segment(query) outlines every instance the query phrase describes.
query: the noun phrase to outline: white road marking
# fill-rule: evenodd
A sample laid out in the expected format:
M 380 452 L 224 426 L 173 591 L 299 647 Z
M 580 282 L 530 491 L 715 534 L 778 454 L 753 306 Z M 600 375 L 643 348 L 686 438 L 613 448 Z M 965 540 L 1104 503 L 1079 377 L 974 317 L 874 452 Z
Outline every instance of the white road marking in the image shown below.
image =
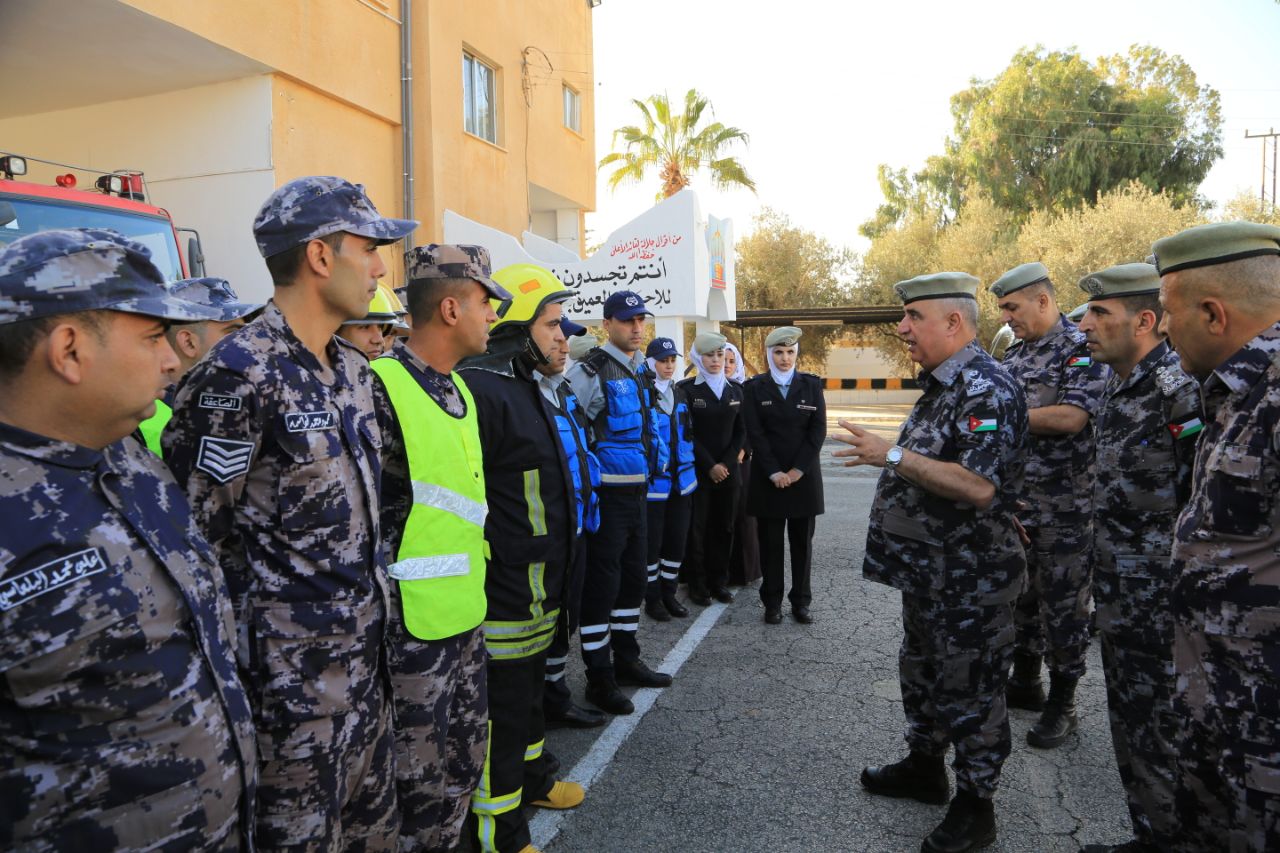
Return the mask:
M 661 692 L 660 688 L 639 688 L 631 698 L 636 709 L 631 715 L 615 716 L 588 751 L 564 779 L 578 783 L 589 792 L 592 783 L 606 770 L 619 749 L 654 704 Z M 657 668 L 674 676 L 709 633 L 729 605 L 717 602 L 705 608 Z M 529 823 L 534 847 L 546 848 L 558 834 L 562 822 L 573 811 L 541 810 Z

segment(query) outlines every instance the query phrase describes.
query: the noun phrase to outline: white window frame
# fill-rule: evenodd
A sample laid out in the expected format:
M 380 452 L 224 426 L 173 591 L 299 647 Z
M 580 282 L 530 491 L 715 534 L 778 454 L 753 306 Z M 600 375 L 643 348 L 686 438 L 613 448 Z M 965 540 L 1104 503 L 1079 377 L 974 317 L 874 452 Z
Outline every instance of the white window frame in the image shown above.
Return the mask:
M 497 93 L 498 87 L 498 69 L 469 51 L 463 51 L 463 103 L 465 132 L 496 145 L 499 141 Z
M 581 135 L 581 94 L 566 83 L 562 88 L 563 123 L 566 128 Z

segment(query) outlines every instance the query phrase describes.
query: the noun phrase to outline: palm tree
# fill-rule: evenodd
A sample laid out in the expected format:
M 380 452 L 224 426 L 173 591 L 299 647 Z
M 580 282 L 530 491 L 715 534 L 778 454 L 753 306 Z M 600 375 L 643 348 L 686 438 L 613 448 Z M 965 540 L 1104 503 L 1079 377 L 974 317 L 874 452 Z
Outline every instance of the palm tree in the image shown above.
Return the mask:
M 693 173 L 704 167 L 709 170 L 713 184 L 718 188 L 745 187 L 755 193 L 755 184 L 736 157 L 726 155 L 724 150 L 736 141 L 748 143 L 748 135 L 738 128 L 712 122 L 699 129 L 698 125 L 704 112 L 710 109 L 709 101 L 693 88 L 686 93 L 683 114 L 673 115 L 670 100 L 666 94 L 655 94 L 644 101 L 632 99 L 644 118 L 642 126 L 628 126 L 617 129 L 613 136 L 615 148 L 620 137 L 625 143 L 624 151 L 611 153 L 600 160 L 599 169 L 618 164 L 608 178 L 608 186 L 612 190 L 625 183 L 638 183 L 643 181 L 650 167 L 656 167 L 662 183 L 659 201 L 672 195 L 689 185 Z

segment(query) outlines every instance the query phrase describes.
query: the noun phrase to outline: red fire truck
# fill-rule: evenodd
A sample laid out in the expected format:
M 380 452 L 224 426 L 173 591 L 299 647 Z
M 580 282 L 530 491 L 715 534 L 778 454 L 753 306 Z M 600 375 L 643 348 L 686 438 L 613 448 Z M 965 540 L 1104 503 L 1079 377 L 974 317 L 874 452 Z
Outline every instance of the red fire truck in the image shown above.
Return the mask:
M 141 172 L 124 170 L 106 173 L 96 170 L 0 152 L 0 248 L 23 236 L 45 230 L 80 227 L 112 229 L 150 248 L 154 262 L 169 281 L 204 275 L 204 260 L 198 233 L 192 229 L 176 227 L 167 211 L 148 203 L 145 181 Z M 29 161 L 72 171 L 58 174 L 52 186 L 16 180 L 26 175 Z M 94 176 L 92 189 L 79 189 L 75 171 Z M 179 231 L 190 234 L 185 253 L 180 250 Z

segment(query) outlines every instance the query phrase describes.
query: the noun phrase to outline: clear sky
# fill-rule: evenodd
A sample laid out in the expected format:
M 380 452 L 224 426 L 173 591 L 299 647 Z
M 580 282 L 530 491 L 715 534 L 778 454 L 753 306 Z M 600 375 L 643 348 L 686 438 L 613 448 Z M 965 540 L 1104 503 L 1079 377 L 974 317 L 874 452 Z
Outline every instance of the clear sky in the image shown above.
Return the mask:
M 952 125 L 948 99 L 972 80 L 997 76 L 1020 47 L 1041 44 L 1050 49 L 1077 48 L 1086 58 L 1125 52 L 1132 43 L 1149 44 L 1186 59 L 1202 83 L 1218 89 L 1222 100 L 1224 154 L 1202 186 L 1202 193 L 1219 204 L 1243 189 L 1257 192 L 1261 176 L 1261 140 L 1244 140 L 1245 131 L 1280 130 L 1280 5 L 1273 0 L 1080 0 L 1064 4 L 1033 0 L 884 0 L 872 3 L 843 0 L 604 0 L 594 11 L 594 38 L 597 158 L 612 150 L 612 130 L 640 119 L 630 100 L 665 91 L 678 103 L 690 86 L 709 96 L 719 120 L 749 132 L 750 146 L 738 152 L 757 184 L 758 193 L 717 191 L 695 179 L 705 213 L 733 217 L 739 238 L 750 232 L 752 216 L 765 204 L 788 214 L 794 223 L 861 251 L 866 243 L 855 231 L 881 201 L 875 176 L 878 163 L 917 170 L 929 155 L 940 152 Z M 605 186 L 605 173 L 600 174 L 596 213 L 587 215 L 588 244 L 595 244 L 653 203 L 658 180 L 612 192 Z M 552 61 L 585 84 L 588 77 L 582 57 L 552 56 Z

